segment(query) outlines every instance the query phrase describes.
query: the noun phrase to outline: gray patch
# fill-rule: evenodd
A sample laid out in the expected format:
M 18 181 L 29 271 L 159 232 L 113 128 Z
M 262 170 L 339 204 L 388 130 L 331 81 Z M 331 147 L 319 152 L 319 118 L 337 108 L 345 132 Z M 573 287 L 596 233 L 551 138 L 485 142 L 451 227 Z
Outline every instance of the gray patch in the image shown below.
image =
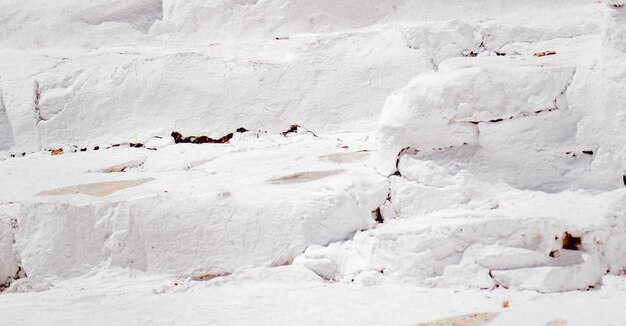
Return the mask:
M 336 153 L 325 155 L 319 157 L 320 161 L 332 162 L 337 163 L 349 163 L 361 161 L 369 157 L 370 153 L 366 152 L 350 152 L 346 153 Z
M 94 196 L 107 196 L 109 195 L 127 188 L 138 186 L 147 182 L 154 180 L 154 178 L 141 178 L 143 179 L 128 180 L 114 181 L 95 183 L 77 185 L 59 188 L 41 192 L 36 195 L 41 196 L 56 196 L 60 195 L 83 194 Z
M 317 180 L 333 175 L 345 172 L 344 170 L 333 170 L 329 171 L 314 171 L 300 172 L 276 178 L 268 180 L 269 183 L 274 184 L 285 184 L 302 183 L 309 182 Z

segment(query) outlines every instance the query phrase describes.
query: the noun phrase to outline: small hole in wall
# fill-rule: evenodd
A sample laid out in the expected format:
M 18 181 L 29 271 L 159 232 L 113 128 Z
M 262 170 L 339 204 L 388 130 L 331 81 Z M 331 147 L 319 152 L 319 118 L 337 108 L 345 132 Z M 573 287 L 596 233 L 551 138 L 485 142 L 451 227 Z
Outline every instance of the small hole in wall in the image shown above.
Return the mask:
M 574 250 L 579 250 L 581 245 L 581 237 L 576 237 L 572 236 L 569 232 L 565 232 L 563 235 L 562 240 L 562 247 L 563 249 Z

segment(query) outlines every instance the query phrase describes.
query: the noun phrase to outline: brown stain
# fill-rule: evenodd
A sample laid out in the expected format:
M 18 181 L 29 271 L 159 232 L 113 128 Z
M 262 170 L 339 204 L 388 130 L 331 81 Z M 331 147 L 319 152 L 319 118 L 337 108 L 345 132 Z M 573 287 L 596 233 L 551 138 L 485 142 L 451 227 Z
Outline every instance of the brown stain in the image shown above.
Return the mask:
M 195 275 L 190 278 L 195 281 L 205 281 L 220 277 L 225 277 L 230 275 L 232 274 L 227 272 L 225 273 L 210 273 Z
M 283 261 L 279 261 L 271 264 L 270 266 L 273 267 L 279 267 L 288 266 L 292 264 L 291 260 L 285 260 Z
M 318 160 L 323 161 L 337 163 L 350 163 L 364 160 L 371 155 L 367 152 L 358 151 L 360 152 L 338 153 L 336 153 L 320 156 Z
M 217 194 L 218 197 L 224 199 L 232 197 L 232 193 L 229 191 L 223 191 Z
M 127 188 L 138 186 L 147 182 L 154 180 L 154 178 L 141 178 L 143 179 L 127 180 L 93 183 L 76 185 L 39 192 L 37 196 L 57 196 L 62 195 L 83 194 L 93 196 L 107 196 L 109 195 Z
M 567 324 L 567 322 L 566 320 L 558 319 L 554 319 L 556 320 L 549 321 L 549 322 L 544 325 L 546 326 L 563 326 Z
M 486 312 L 484 313 L 475 313 L 453 317 L 430 322 L 422 323 L 417 324 L 420 326 L 479 326 L 486 325 L 492 322 L 498 315 L 498 313 L 492 312 Z
M 59 148 L 51 150 L 51 155 L 62 155 L 64 152 L 63 148 Z
M 131 161 L 119 164 L 103 169 L 101 172 L 106 173 L 119 173 L 126 172 L 128 169 L 135 168 L 142 166 L 145 162 L 141 160 L 136 160 L 138 161 Z
M 300 172 L 268 180 L 267 182 L 273 184 L 287 184 L 302 183 L 309 182 L 321 179 L 344 172 L 344 170 L 333 170 L 329 171 L 314 171 Z

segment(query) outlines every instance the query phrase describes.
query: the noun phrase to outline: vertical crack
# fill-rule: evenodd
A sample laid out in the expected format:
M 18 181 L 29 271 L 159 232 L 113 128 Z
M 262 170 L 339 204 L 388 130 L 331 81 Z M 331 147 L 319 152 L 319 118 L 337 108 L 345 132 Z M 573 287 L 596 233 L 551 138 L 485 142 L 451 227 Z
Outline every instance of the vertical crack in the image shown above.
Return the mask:
M 390 207 L 393 209 L 393 213 L 396 217 L 399 215 L 393 203 L 392 196 L 391 182 L 389 179 L 388 184 L 388 191 L 386 199 L 384 203 L 380 206 L 371 212 L 374 219 L 377 223 L 384 223 L 385 211 L 386 211 L 385 207 Z M 405 155 L 414 155 L 419 154 L 420 150 L 413 147 L 408 146 L 401 149 L 398 154 L 396 159 L 395 168 L 395 172 L 387 176 L 388 179 L 394 176 L 403 177 L 399 169 L 400 159 Z
M 17 280 L 22 279 L 27 277 L 26 271 L 23 269 L 20 255 L 13 249 L 16 243 L 15 234 L 19 228 L 18 222 L 17 218 L 11 217 L 8 224 L 11 230 L 13 254 L 15 258 L 17 269 L 14 276 L 8 278 L 4 284 L 0 284 L 0 293 L 10 288 L 12 284 L 14 284 Z
M 33 98 L 34 105 L 34 109 L 36 116 L 36 122 L 37 124 L 42 121 L 44 121 L 44 120 L 41 114 L 40 107 L 40 102 L 41 92 L 40 85 L 38 81 L 34 81 L 34 100 Z
M 395 175 L 395 176 L 399 176 L 401 177 L 402 175 L 399 170 L 399 165 L 401 158 L 405 155 L 414 155 L 419 154 L 420 150 L 410 146 L 401 149 L 397 156 L 395 166 L 396 169 L 394 173 L 393 173 L 388 177 Z

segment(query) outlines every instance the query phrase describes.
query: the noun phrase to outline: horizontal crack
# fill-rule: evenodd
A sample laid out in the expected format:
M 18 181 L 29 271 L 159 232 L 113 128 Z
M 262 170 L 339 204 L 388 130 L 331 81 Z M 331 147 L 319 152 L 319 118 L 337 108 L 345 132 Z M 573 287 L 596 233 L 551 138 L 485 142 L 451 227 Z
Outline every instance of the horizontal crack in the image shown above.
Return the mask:
M 530 113 L 528 112 L 524 112 L 514 115 L 509 116 L 504 118 L 495 118 L 487 120 L 451 120 L 450 123 L 467 123 L 476 125 L 479 124 L 492 124 L 510 120 L 529 117 L 538 115 L 549 112 L 561 110 L 556 106 L 556 100 L 554 100 L 554 107 L 550 108 L 537 110 Z

